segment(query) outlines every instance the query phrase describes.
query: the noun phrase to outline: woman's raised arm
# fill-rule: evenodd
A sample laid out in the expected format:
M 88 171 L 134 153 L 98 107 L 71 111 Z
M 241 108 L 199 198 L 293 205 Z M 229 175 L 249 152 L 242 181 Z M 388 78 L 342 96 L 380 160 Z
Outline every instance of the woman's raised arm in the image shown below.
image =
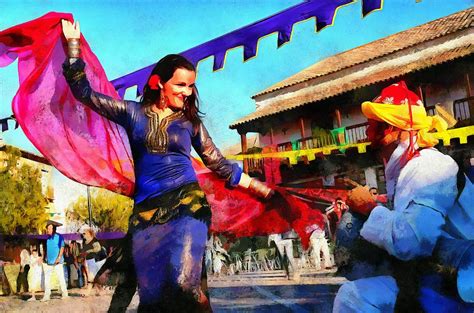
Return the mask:
M 106 95 L 97 92 L 92 89 L 84 71 L 86 64 L 80 57 L 80 26 L 78 20 L 74 24 L 66 20 L 62 20 L 63 33 L 68 43 L 68 58 L 63 64 L 63 73 L 70 87 L 73 94 L 77 100 L 86 105 L 101 115 L 122 126 L 127 128 L 129 124 L 129 115 L 127 102 L 122 100 L 118 100 Z

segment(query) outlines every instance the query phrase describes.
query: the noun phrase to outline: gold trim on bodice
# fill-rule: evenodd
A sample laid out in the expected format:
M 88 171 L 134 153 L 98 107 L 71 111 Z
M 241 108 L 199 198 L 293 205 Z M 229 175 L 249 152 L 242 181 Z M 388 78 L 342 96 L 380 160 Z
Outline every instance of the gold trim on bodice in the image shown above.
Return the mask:
M 181 111 L 175 112 L 165 117 L 160 121 L 158 113 L 152 110 L 152 106 L 145 107 L 145 114 L 148 118 L 148 131 L 145 140 L 145 144 L 149 153 L 166 153 L 167 151 L 169 140 L 167 129 L 170 123 L 175 120 L 185 115 Z

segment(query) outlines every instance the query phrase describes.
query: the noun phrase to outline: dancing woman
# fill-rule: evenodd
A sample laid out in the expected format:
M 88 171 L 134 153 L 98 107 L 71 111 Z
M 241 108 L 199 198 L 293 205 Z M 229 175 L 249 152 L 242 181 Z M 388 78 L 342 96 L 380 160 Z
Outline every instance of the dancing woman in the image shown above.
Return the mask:
M 135 203 L 129 226 L 132 242 L 132 252 L 140 298 L 139 311 L 203 312 L 211 310 L 209 303 L 200 286 L 201 280 L 202 263 L 211 216 L 211 211 L 204 193 L 199 187 L 190 156 L 192 146 L 206 165 L 231 185 L 249 188 L 265 199 L 272 195 L 271 189 L 243 173 L 240 167 L 227 161 L 213 143 L 200 118 L 198 95 L 195 84 L 196 70 L 193 64 L 180 55 L 167 55 L 156 64 L 143 91 L 143 96 L 140 102 L 117 100 L 92 90 L 84 72 L 85 64 L 80 57 L 80 25 L 63 20 L 63 32 L 68 42 L 68 58 L 63 66 L 65 77 L 76 99 L 108 119 L 124 127 L 131 145 L 136 182 L 134 197 Z

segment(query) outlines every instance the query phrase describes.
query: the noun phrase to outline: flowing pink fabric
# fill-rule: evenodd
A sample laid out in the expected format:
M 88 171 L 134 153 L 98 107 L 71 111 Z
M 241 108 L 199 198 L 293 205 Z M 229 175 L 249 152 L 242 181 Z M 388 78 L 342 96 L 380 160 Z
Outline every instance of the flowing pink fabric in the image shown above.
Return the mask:
M 128 196 L 133 194 L 134 180 L 133 164 L 126 134 L 121 127 L 107 120 L 75 100 L 62 74 L 62 64 L 66 58 L 65 49 L 65 41 L 62 36 L 61 19 L 73 20 L 71 14 L 49 13 L 42 17 L 0 32 L 0 66 L 6 66 L 17 58 L 20 86 L 13 100 L 13 111 L 22 130 L 39 151 L 64 175 L 83 184 L 103 187 Z M 91 51 L 85 39 L 81 37 L 82 47 L 82 56 L 87 64 L 86 73 L 94 90 L 115 97 L 119 97 L 108 79 L 95 55 Z
M 83 184 L 101 187 L 125 195 L 132 196 L 134 188 L 133 162 L 127 137 L 124 129 L 99 115 L 84 105 L 75 100 L 62 74 L 62 64 L 66 58 L 66 43 L 62 35 L 61 19 L 72 21 L 72 14 L 49 13 L 42 17 L 0 32 L 0 66 L 6 66 L 17 59 L 20 82 L 20 87 L 13 100 L 13 110 L 19 124 L 26 135 L 40 152 L 64 175 Z M 212 231 L 236 237 L 262 235 L 285 232 L 292 228 L 301 236 L 303 244 L 307 247 L 309 235 L 305 232 L 306 226 L 314 224 L 323 225 L 323 219 L 320 211 L 314 210 L 306 203 L 290 195 L 285 188 L 274 187 L 281 195 L 280 201 L 262 202 L 241 189 L 228 190 L 224 185 L 224 181 L 220 180 L 197 160 L 193 160 L 193 165 L 196 171 L 200 185 L 206 193 L 213 210 Z M 91 50 L 85 39 L 81 37 L 82 57 L 86 63 L 86 73 L 92 88 L 96 91 L 113 97 L 119 98 L 98 60 Z

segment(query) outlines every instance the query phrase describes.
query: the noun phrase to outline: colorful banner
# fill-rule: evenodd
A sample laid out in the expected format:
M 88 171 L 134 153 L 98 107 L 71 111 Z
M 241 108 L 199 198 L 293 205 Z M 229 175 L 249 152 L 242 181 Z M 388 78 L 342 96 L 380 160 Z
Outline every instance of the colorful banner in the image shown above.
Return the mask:
M 273 33 L 278 33 L 278 47 L 290 41 L 292 30 L 294 24 L 311 18 L 316 18 L 316 30 L 319 31 L 328 26 L 332 25 L 338 9 L 345 5 L 351 4 L 357 2 L 352 0 L 309 0 L 271 16 L 236 30 L 180 53 L 196 65 L 201 60 L 214 56 L 214 63 L 213 67 L 214 71 L 221 69 L 224 65 L 225 56 L 228 50 L 242 46 L 244 53 L 244 61 L 256 56 L 258 43 L 259 39 Z M 129 87 L 137 86 L 137 92 L 139 96 L 155 64 L 152 64 L 146 67 L 111 81 L 122 98 Z M 382 0 L 362 0 L 363 15 L 365 16 L 371 12 L 382 8 Z

